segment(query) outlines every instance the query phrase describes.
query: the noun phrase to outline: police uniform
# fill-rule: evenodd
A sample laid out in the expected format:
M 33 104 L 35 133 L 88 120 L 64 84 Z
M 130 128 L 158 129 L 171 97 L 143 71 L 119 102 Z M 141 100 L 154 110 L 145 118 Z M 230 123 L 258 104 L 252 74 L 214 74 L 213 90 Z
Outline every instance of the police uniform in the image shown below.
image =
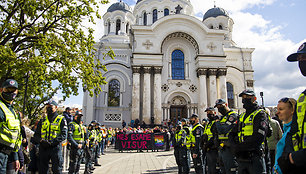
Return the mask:
M 18 157 L 17 152 L 21 144 L 21 137 L 20 120 L 19 116 L 14 110 L 13 106 L 10 104 L 4 101 L 1 96 L 0 101 L 0 153 L 0 173 L 6 173 L 7 161 L 10 154 L 12 155 L 14 161 L 18 160 Z
M 83 155 L 83 147 L 85 144 L 85 132 L 82 125 L 78 123 L 74 120 L 75 121 L 70 122 L 68 126 L 68 140 L 71 144 L 70 157 L 69 170 L 69 174 L 77 174 L 79 171 L 81 162 Z M 82 145 L 82 148 L 78 148 L 79 143 L 80 144 Z
M 52 172 L 55 174 L 62 173 L 63 163 L 62 151 L 62 147 L 61 142 L 67 139 L 67 123 L 64 117 L 60 115 L 59 116 L 57 112 L 52 113 L 54 114 L 48 115 L 43 119 L 41 119 L 37 126 L 34 136 L 35 141 L 40 143 L 39 150 L 39 173 L 42 174 L 47 174 L 49 167 L 49 162 L 51 158 L 52 166 Z
M 198 124 L 193 125 L 193 127 L 191 131 L 190 138 L 191 145 L 190 150 L 191 148 L 191 154 L 197 154 L 197 157 L 195 158 L 193 158 L 194 167 L 197 174 L 201 174 L 204 173 L 203 166 L 202 154 L 202 150 L 200 146 L 201 142 L 201 138 L 203 134 L 203 127 L 200 123 L 196 123 Z
M 296 131 L 295 135 L 292 140 L 294 147 L 294 152 L 291 153 L 292 159 L 294 163 L 295 164 L 291 164 L 287 156 L 286 162 L 284 162 L 284 165 L 286 165 L 297 170 L 306 172 L 305 162 L 306 164 L 306 118 L 305 120 L 306 112 L 306 90 L 304 90 L 300 95 L 297 101 L 296 107 L 296 111 L 295 112 L 292 119 L 292 129 Z M 306 42 L 304 42 L 299 48 L 296 53 L 294 53 L 288 56 L 287 59 L 289 62 L 298 61 L 300 70 L 303 76 L 306 76 L 306 63 L 305 59 L 306 51 Z M 299 59 L 298 57 L 299 55 L 303 56 Z M 282 169 L 283 166 L 280 165 Z
M 240 115 L 239 122 L 238 124 L 234 126 L 233 130 L 230 134 L 230 139 L 235 140 L 231 143 L 237 142 L 237 144 L 233 144 L 232 148 L 237 158 L 238 166 L 238 173 L 251 173 L 257 174 L 266 173 L 266 169 L 264 157 L 263 152 L 263 146 L 265 139 L 267 128 L 268 123 L 266 113 L 264 110 L 260 109 L 257 103 L 251 102 L 247 103 L 243 103 L 245 108 L 248 103 L 249 107 L 246 108 L 246 111 Z M 239 96 L 241 97 L 243 94 L 251 96 L 255 96 L 254 92 L 250 90 L 244 90 Z M 238 134 L 238 140 L 233 136 L 237 130 Z
M 230 111 L 225 114 L 227 115 L 222 116 L 221 120 L 216 122 L 215 124 L 217 129 L 218 135 L 219 145 L 220 143 L 219 150 L 219 158 L 221 170 L 221 173 L 232 174 L 233 174 L 237 173 L 237 169 L 238 165 L 235 158 L 230 149 L 230 145 L 228 141 L 228 134 L 236 123 L 237 122 L 238 114 L 232 110 L 230 110 Z
M 179 129 L 181 130 L 177 130 L 175 134 L 175 135 L 174 154 L 176 159 L 176 162 L 178 166 L 179 174 L 188 174 L 190 170 L 190 168 L 188 162 L 187 149 L 186 145 L 187 143 L 187 139 L 186 141 L 187 134 L 185 130 L 186 129 Z
M 102 165 L 98 164 L 99 152 L 99 143 L 101 140 L 101 136 L 102 138 L 100 131 L 100 126 L 99 128 L 100 124 L 98 123 L 95 125 L 99 127 L 94 129 L 95 133 L 95 142 L 94 155 L 95 153 L 94 157 L 95 157 L 94 161 L 95 161 L 94 165 L 96 166 L 100 166 Z
M 217 148 L 218 146 L 218 144 L 216 144 L 216 141 L 218 137 L 217 128 L 216 130 L 215 120 L 210 120 L 205 129 L 203 133 L 204 137 L 203 135 L 204 146 L 203 150 L 206 154 L 207 170 L 208 174 L 213 174 L 217 173 L 218 152 Z

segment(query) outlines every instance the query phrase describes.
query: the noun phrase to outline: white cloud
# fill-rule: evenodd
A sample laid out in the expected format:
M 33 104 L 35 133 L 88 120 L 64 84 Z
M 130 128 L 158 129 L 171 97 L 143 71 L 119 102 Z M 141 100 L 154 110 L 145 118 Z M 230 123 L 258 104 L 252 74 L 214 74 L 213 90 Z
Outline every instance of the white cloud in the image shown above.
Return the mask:
M 306 88 L 304 83 L 305 79 L 299 71 L 297 63 L 290 63 L 286 61 L 286 57 L 297 50 L 297 49 L 306 39 L 297 43 L 284 38 L 284 35 L 280 31 L 284 25 L 281 24 L 273 25 L 273 21 L 269 21 L 259 14 L 252 14 L 246 11 L 255 6 L 262 8 L 268 5 L 277 5 L 275 0 L 218 0 L 216 5 L 225 9 L 229 12 L 230 16 L 234 21 L 233 35 L 233 39 L 237 44 L 238 46 L 255 48 L 253 55 L 253 64 L 255 84 L 255 89 L 259 97 L 259 92 L 263 90 L 265 97 L 265 103 L 268 105 L 276 105 L 279 99 L 286 96 L 297 98 L 299 94 Z M 205 14 L 205 12 L 213 6 L 213 0 L 190 0 L 194 6 L 195 14 Z

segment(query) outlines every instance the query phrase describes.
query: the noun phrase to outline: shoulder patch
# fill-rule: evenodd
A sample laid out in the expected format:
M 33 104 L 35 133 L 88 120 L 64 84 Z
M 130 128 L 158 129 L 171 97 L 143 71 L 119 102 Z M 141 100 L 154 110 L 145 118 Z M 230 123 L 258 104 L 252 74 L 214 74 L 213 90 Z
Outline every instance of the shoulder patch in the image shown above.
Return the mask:
M 235 121 L 234 120 L 234 117 L 230 116 L 228 120 L 231 122 Z

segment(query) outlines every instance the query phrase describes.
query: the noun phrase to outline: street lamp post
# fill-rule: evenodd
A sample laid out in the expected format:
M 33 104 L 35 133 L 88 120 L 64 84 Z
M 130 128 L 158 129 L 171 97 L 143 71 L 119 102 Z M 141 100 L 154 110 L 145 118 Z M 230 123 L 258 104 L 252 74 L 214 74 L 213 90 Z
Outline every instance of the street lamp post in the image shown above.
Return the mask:
M 262 107 L 264 107 L 264 100 L 263 95 L 264 97 L 263 92 L 260 92 L 260 94 L 262 101 Z

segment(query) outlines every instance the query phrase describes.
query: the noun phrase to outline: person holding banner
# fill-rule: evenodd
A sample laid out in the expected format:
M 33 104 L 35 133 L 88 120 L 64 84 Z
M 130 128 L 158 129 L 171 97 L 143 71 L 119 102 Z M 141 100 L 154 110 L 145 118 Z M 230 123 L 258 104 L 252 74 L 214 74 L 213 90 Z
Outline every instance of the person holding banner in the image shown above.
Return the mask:
M 179 121 L 176 127 L 175 138 L 174 149 L 174 153 L 177 165 L 178 165 L 179 174 L 188 174 L 190 170 L 190 168 L 188 162 L 187 152 L 186 141 L 187 134 L 185 130 L 186 129 L 182 129 L 182 123 L 180 122 Z
M 191 123 L 193 127 L 190 135 L 191 149 L 192 156 L 194 165 L 195 171 L 197 174 L 202 174 L 204 173 L 203 166 L 202 154 L 202 150 L 200 146 L 201 140 L 203 133 L 203 126 L 199 123 L 199 119 L 198 115 L 194 114 L 193 114 L 190 119 L 190 123 Z

